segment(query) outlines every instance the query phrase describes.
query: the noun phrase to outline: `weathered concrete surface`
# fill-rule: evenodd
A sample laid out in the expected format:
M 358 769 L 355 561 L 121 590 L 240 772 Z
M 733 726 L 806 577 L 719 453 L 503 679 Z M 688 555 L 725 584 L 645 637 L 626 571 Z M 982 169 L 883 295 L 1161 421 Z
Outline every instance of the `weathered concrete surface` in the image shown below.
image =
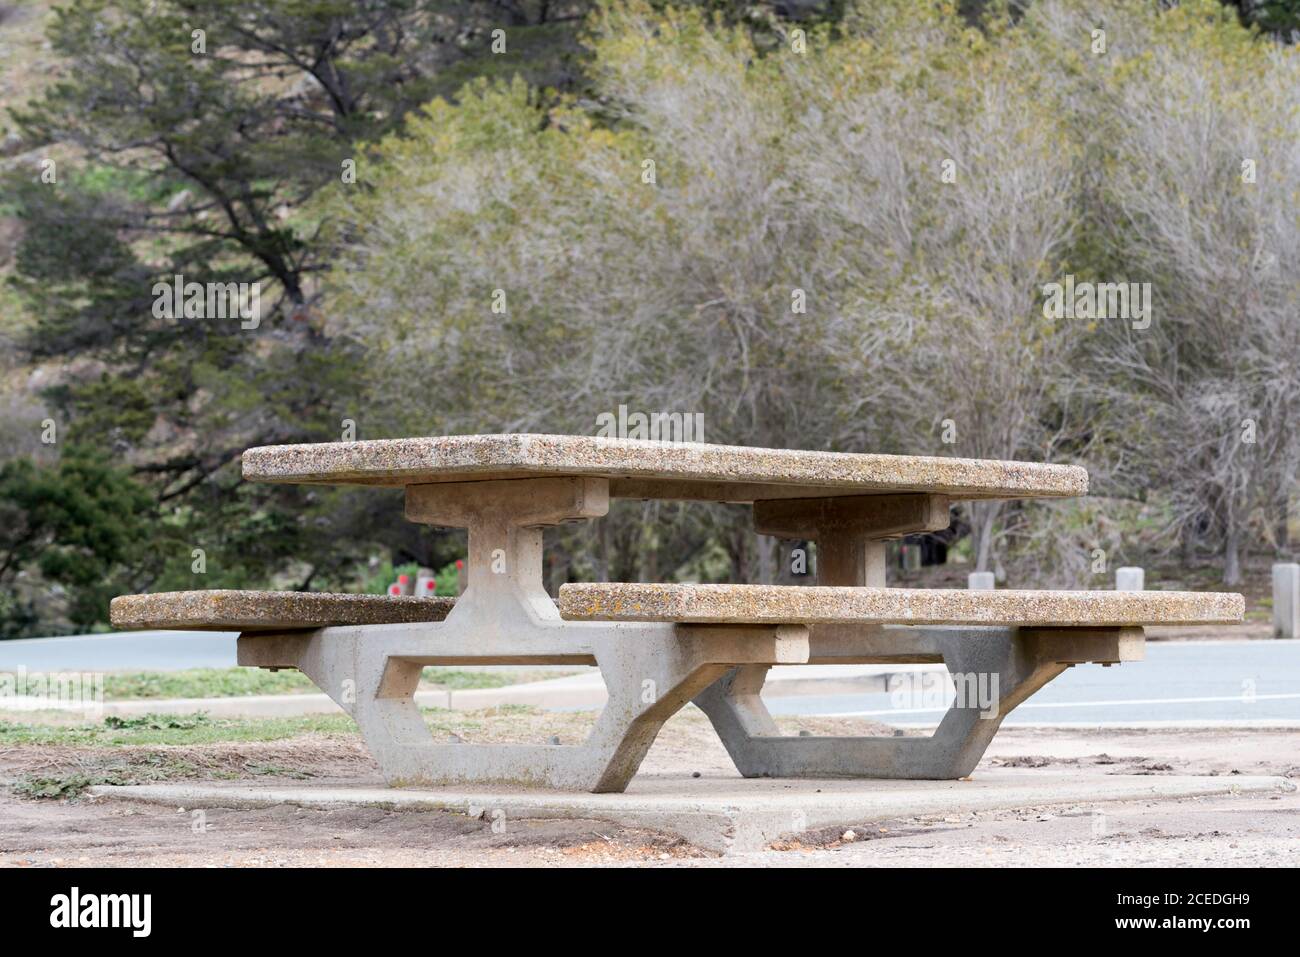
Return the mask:
M 589 794 L 501 789 L 391 789 L 368 786 L 271 786 L 232 784 L 169 784 L 91 787 L 95 798 L 137 800 L 193 809 L 287 804 L 326 807 L 356 805 L 415 810 L 447 810 L 500 821 L 508 830 L 510 818 L 593 819 L 669 832 L 708 850 L 737 853 L 760 851 L 774 841 L 819 828 L 860 826 L 871 822 L 931 814 L 958 814 L 970 811 L 1131 800 L 1157 800 L 1228 794 L 1295 791 L 1295 785 L 1282 777 L 1260 776 L 1209 777 L 1108 775 L 1101 782 L 1074 774 L 1031 769 L 1003 768 L 982 773 L 977 780 L 941 782 L 810 780 L 796 781 L 737 780 L 733 778 L 642 775 L 624 794 Z
M 454 599 L 331 593 L 269 592 L 234 590 L 206 590 L 117 596 L 110 603 L 111 623 L 121 629 L 172 629 L 202 631 L 277 631 L 320 628 L 328 626 L 440 621 L 446 618 L 454 604 Z
M 1075 591 L 1025 590 L 978 591 L 943 589 L 703 584 L 697 585 L 641 583 L 572 583 L 561 586 L 559 603 L 562 616 L 569 620 L 673 621 L 707 623 L 742 622 L 855 623 L 934 625 L 1104 626 L 1117 627 L 1151 624 L 1203 624 L 1239 622 L 1244 615 L 1244 598 L 1234 593 Z
M 249 449 L 243 456 L 243 476 L 250 481 L 406 486 L 437 482 L 557 476 L 598 476 L 611 479 L 610 494 L 615 497 L 672 497 L 742 501 L 770 498 L 913 491 L 944 494 L 963 499 L 1079 496 L 1087 492 L 1087 470 L 1076 466 L 938 457 L 861 454 L 755 448 L 694 443 L 664 443 L 568 435 L 498 434 L 272 446 Z

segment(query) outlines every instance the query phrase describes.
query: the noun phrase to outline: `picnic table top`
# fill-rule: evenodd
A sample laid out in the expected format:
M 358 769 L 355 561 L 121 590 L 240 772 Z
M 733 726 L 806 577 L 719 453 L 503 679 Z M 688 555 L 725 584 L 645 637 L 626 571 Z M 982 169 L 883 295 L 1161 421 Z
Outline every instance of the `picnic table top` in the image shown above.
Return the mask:
M 1088 473 L 1079 466 L 942 457 L 770 449 L 697 443 L 670 443 L 573 435 L 487 434 L 256 447 L 243 453 L 244 479 L 280 483 L 395 486 L 556 476 L 608 477 L 611 497 L 751 502 L 755 500 L 912 492 L 938 493 L 961 499 L 1077 496 L 1087 493 Z

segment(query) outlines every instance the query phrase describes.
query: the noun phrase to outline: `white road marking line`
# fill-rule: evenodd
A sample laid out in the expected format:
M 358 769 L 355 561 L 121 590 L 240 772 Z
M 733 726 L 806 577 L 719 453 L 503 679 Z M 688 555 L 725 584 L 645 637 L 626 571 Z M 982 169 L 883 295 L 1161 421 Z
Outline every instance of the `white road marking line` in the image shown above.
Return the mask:
M 1242 695 L 1152 699 L 1122 699 L 1076 702 L 1058 702 L 1024 703 L 1016 707 L 1016 711 L 1033 708 L 1099 707 L 1118 705 L 1150 705 L 1196 703 L 1216 703 L 1227 702 L 1248 703 L 1252 701 L 1300 699 L 1300 693 L 1281 693 L 1277 694 L 1257 694 L 1249 697 Z M 943 713 L 948 708 L 912 708 L 846 712 L 824 713 L 817 715 L 823 717 L 867 717 L 910 714 L 931 714 Z

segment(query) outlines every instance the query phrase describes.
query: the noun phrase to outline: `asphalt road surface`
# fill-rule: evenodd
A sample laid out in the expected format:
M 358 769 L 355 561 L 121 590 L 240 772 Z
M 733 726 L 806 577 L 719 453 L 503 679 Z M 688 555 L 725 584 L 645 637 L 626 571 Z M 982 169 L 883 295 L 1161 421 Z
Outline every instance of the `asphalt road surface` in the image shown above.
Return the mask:
M 155 631 L 132 632 L 0 641 L 0 672 L 14 672 L 21 666 L 29 672 L 76 671 L 173 671 L 194 668 L 223 668 L 236 666 L 236 641 L 238 633 Z
M 1097 725 L 1136 722 L 1300 722 L 1300 641 L 1264 640 L 1147 643 L 1146 660 L 1117 666 L 1079 665 L 1069 669 L 1023 703 L 1004 721 L 1004 726 L 1051 724 Z M 767 703 L 773 713 L 868 716 L 892 725 L 934 724 L 943 713 L 925 689 L 913 687 L 911 694 L 895 693 L 770 698 Z

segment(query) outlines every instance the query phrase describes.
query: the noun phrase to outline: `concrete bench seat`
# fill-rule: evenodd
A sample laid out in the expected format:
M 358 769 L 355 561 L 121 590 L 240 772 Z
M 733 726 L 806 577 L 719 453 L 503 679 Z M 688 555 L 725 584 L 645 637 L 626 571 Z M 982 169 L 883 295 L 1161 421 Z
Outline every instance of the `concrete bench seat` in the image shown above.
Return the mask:
M 741 666 L 693 700 L 710 719 L 738 769 L 746 777 L 857 777 L 955 779 L 971 774 L 1007 713 L 1069 667 L 1092 662 L 1108 666 L 1144 657 L 1144 624 L 1234 623 L 1243 620 L 1244 600 L 1238 594 L 1173 592 L 985 591 L 885 588 L 856 585 L 800 586 L 586 583 L 561 586 L 559 606 L 563 618 L 576 621 L 673 622 L 716 627 L 735 621 L 796 624 L 809 628 L 809 663 L 944 662 L 958 695 L 930 737 L 783 737 L 760 696 L 767 668 Z
M 826 586 L 786 586 L 703 584 L 576 583 L 561 586 L 559 604 L 562 617 L 569 620 L 664 621 L 695 623 L 858 623 L 914 625 L 990 625 L 1044 627 L 1130 627 L 1151 624 L 1212 624 L 1241 622 L 1245 604 L 1240 594 L 1220 593 L 1016 590 L 994 591 Z
M 454 599 L 333 593 L 267 592 L 236 590 L 207 590 L 118 596 L 110 604 L 111 623 L 121 629 L 171 629 L 205 631 L 278 632 L 315 629 L 332 626 L 444 621 L 454 604 Z

